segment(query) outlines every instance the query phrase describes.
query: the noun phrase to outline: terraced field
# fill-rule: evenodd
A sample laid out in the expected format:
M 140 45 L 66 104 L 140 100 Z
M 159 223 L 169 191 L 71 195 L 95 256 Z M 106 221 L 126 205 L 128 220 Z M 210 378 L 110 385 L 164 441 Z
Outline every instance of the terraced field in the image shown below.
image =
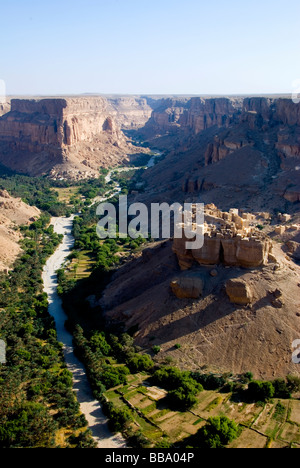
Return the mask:
M 75 281 L 86 278 L 90 276 L 92 271 L 95 264 L 95 261 L 92 256 L 90 252 L 86 251 L 80 251 L 78 258 L 74 258 L 68 266 L 66 273 L 68 279 L 77 280 Z
M 197 404 L 189 411 L 183 412 L 170 410 L 166 401 L 167 391 L 154 387 L 149 387 L 147 383 L 147 375 L 143 374 L 129 376 L 128 385 L 116 388 L 106 392 L 106 398 L 120 408 L 131 408 L 134 421 L 131 425 L 133 430 L 140 431 L 155 445 L 163 439 L 173 444 L 195 435 L 210 417 L 224 415 L 241 425 L 242 431 L 240 437 L 231 444 L 230 448 L 280 448 L 287 447 L 300 448 L 300 400 L 281 400 L 275 399 L 271 403 L 261 404 L 250 404 L 232 401 L 230 393 L 221 393 L 214 391 L 205 391 L 199 394 Z

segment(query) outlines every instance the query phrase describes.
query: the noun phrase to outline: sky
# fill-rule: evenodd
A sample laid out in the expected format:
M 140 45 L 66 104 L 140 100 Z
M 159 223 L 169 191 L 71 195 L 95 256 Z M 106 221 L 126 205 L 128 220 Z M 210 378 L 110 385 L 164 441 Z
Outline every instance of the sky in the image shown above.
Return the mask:
M 182 94 L 193 95 L 210 94 L 214 95 L 284 93 L 293 93 L 293 82 L 300 80 L 300 0 L 80 0 L 0 0 L 0 79 L 5 82 L 7 95 L 59 95 L 89 93 L 112 94 Z

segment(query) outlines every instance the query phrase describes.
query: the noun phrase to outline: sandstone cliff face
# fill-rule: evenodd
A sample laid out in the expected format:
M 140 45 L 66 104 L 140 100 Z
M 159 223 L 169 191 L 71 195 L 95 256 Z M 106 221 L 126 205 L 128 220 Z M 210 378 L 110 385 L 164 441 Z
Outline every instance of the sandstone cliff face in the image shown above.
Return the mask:
M 54 147 L 67 146 L 71 146 L 84 141 L 90 142 L 103 131 L 109 131 L 115 134 L 116 139 L 120 138 L 124 143 L 124 137 L 118 132 L 116 127 L 106 127 L 106 122 L 109 117 L 106 100 L 99 98 L 70 98 L 66 99 L 45 99 L 40 101 L 30 100 L 23 100 L 13 99 L 11 102 L 11 112 L 2 117 L 0 124 L 0 139 L 14 139 L 17 147 L 24 142 L 24 146 L 29 143 L 33 151 L 34 147 L 38 151 L 45 145 L 53 145 Z
M 152 109 L 149 105 L 146 98 L 131 96 L 127 96 L 125 97 L 107 97 L 108 104 L 108 108 L 110 113 L 119 127 L 123 129 L 137 129 L 143 127 L 150 118 L 152 113 Z
M 154 168 L 144 176 L 152 191 L 159 191 L 166 178 L 175 182 L 170 184 L 170 199 L 179 199 L 180 195 L 179 190 L 189 195 L 196 201 L 196 197 L 201 197 L 201 201 L 208 204 L 212 201 L 227 210 L 233 205 L 241 207 L 247 206 L 249 210 L 260 211 L 267 204 L 271 210 L 275 206 L 279 209 L 286 210 L 286 201 L 292 204 L 298 203 L 300 199 L 300 184 L 299 180 L 300 160 L 300 144 L 299 121 L 300 104 L 295 104 L 292 100 L 258 97 L 242 99 L 208 99 L 194 98 L 184 101 L 164 100 L 162 105 L 154 111 L 151 118 L 142 131 L 152 144 L 170 153 L 160 165 L 160 170 Z
M 254 143 L 252 142 L 243 135 L 236 135 L 234 136 L 230 135 L 230 131 L 226 133 L 215 136 L 214 141 L 208 145 L 207 149 L 205 153 L 205 165 L 208 165 L 216 163 L 227 157 L 230 154 L 237 150 L 245 147 L 246 146 L 253 146 Z
M 84 178 L 82 177 L 97 176 L 100 165 L 104 167 L 128 161 L 128 154 L 139 152 L 131 145 L 127 144 L 125 137 L 113 120 L 109 112 L 107 100 L 98 96 L 97 98 L 81 98 L 26 100 L 12 99 L 11 104 L 11 111 L 0 118 L 0 162 L 12 169 L 32 175 L 39 175 L 47 173 L 56 178 L 63 177 Z
M 202 248 L 198 249 L 187 249 L 186 244 L 188 240 L 184 232 L 181 238 L 174 238 L 173 247 L 173 251 L 177 256 L 179 265 L 182 271 L 189 269 L 196 263 L 203 265 L 214 265 L 223 264 L 229 266 L 240 266 L 246 268 L 256 268 L 268 264 L 269 255 L 272 251 L 272 242 L 266 237 L 260 234 L 256 227 L 257 222 L 255 217 L 247 213 L 243 213 L 243 218 L 238 215 L 234 209 L 230 213 L 222 212 L 213 205 L 208 205 L 205 210 L 204 237 L 204 244 Z
M 7 101 L 2 103 L 0 101 L 0 116 L 1 116 L 7 113 L 8 111 L 9 113 L 10 107 L 10 102 L 9 100 L 5 100 Z
M 236 120 L 240 112 L 241 104 L 241 100 L 238 99 L 232 100 L 225 98 L 207 99 L 195 97 L 190 99 L 185 98 L 177 99 L 163 99 L 160 106 L 153 111 L 151 118 L 143 130 L 145 135 L 158 133 L 159 134 L 166 132 L 177 132 L 181 129 L 185 134 L 191 132 L 194 136 L 213 126 L 223 127 L 227 127 Z
M 240 104 L 239 101 L 231 100 L 224 98 L 213 99 L 191 98 L 190 107 L 187 116 L 187 125 L 191 128 L 195 135 L 213 126 L 223 127 L 227 127 L 236 120 L 239 113 Z

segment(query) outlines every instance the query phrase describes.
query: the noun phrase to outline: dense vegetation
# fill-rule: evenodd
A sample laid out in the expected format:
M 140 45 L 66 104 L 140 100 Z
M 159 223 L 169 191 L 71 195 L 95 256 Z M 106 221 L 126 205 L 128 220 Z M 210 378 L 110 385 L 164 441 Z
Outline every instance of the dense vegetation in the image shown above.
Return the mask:
M 19 197 L 26 203 L 32 206 L 36 206 L 41 210 L 47 212 L 53 216 L 67 216 L 71 214 L 71 209 L 64 203 L 59 201 L 58 193 L 53 189 L 56 183 L 55 183 L 48 179 L 44 178 L 35 178 L 27 176 L 17 175 L 12 175 L 14 176 L 0 178 L 0 188 L 5 189 L 14 197 Z
M 300 379 L 291 376 L 270 382 L 254 381 L 251 373 L 244 374 L 237 379 L 230 375 L 218 375 L 184 371 L 157 361 L 161 349 L 158 345 L 152 348 L 152 357 L 134 345 L 133 335 L 136 329 L 125 331 L 123 324 L 108 327 L 103 318 L 100 306 L 91 308 L 86 298 L 93 294 L 100 294 L 120 260 L 119 253 L 132 252 L 144 243 L 146 239 L 99 239 L 96 232 L 97 217 L 95 206 L 90 206 L 91 199 L 107 190 L 103 173 L 99 179 L 82 183 L 68 206 L 58 201 L 58 195 L 49 181 L 18 176 L 0 179 L 0 185 L 11 193 L 53 215 L 68 214 L 71 209 L 81 209 L 81 215 L 75 218 L 74 226 L 75 248 L 69 259 L 76 258 L 81 251 L 87 251 L 93 259 L 93 270 L 90 278 L 78 282 L 69 278 L 64 268 L 58 272 L 59 290 L 69 317 L 68 326 L 73 333 L 76 354 L 84 362 L 89 380 L 95 396 L 101 403 L 113 431 L 124 433 L 132 447 L 146 447 L 152 444 L 141 431 L 133 432 L 130 424 L 138 416 L 125 400 L 125 407 L 119 408 L 106 398 L 108 390 L 120 387 L 121 398 L 123 387 L 127 385 L 129 374 L 144 373 L 150 385 L 156 385 L 167 390 L 168 395 L 164 402 L 170 408 L 184 412 L 193 409 L 199 395 L 204 389 L 232 393 L 232 398 L 238 401 L 253 402 L 266 402 L 273 398 L 290 398 L 292 393 L 300 390 Z M 61 238 L 54 233 L 49 223 L 49 216 L 43 215 L 40 220 L 22 229 L 24 236 L 24 253 L 8 277 L 2 276 L 0 284 L 0 339 L 7 341 L 7 365 L 0 367 L 0 447 L 53 447 L 58 445 L 57 438 L 58 430 L 68 434 L 67 446 L 83 448 L 93 446 L 92 438 L 86 428 L 85 418 L 79 413 L 79 405 L 72 391 L 72 378 L 65 366 L 61 346 L 57 341 L 54 323 L 47 310 L 47 297 L 42 291 L 41 271 L 47 257 L 53 253 Z M 215 418 L 211 418 L 194 436 L 178 445 L 199 448 L 223 448 L 240 435 L 240 427 L 225 416 Z M 136 185 L 136 172 L 120 174 L 114 174 L 114 178 L 121 186 L 123 193 L 128 193 Z M 171 444 L 163 439 L 156 447 L 169 448 Z M 282 409 L 279 402 L 276 409 L 279 414 Z
M 202 448 L 217 449 L 224 448 L 230 443 L 237 438 L 240 434 L 241 430 L 237 424 L 229 419 L 225 416 L 219 416 L 221 417 L 210 418 L 207 423 L 199 432 L 197 437 L 199 438 L 199 446 Z
M 152 378 L 153 384 L 169 390 L 169 399 L 171 406 L 184 410 L 189 409 L 197 402 L 196 396 L 203 390 L 203 386 L 195 381 L 191 376 L 191 372 L 184 372 L 174 367 L 167 367 L 159 369 L 155 372 Z
M 0 170 L 0 189 L 5 189 L 14 197 L 19 197 L 27 204 L 38 207 L 41 211 L 49 213 L 52 216 L 70 216 L 72 212 L 78 212 L 84 205 L 89 206 L 94 197 L 104 194 L 106 187 L 105 176 L 108 171 L 102 168 L 100 178 L 76 182 L 65 181 L 67 180 L 56 181 L 43 177 L 32 177 L 4 172 Z M 71 184 L 78 187 L 77 194 L 70 198 L 70 203 L 59 200 L 59 194 L 57 189 L 70 187 Z
M 47 297 L 43 292 L 41 273 L 47 257 L 52 254 L 62 238 L 54 233 L 52 227 L 48 227 L 49 217 L 43 215 L 38 221 L 22 229 L 24 238 L 23 244 L 24 253 L 16 263 L 14 270 L 7 276 L 2 275 L 0 283 L 0 337 L 7 343 L 7 364 L 0 366 L 0 448 L 25 447 L 50 447 L 57 446 L 56 435 L 59 429 L 72 436 L 72 446 L 88 447 L 94 445 L 90 436 L 85 430 L 86 421 L 79 411 L 79 405 L 72 389 L 72 377 L 65 365 L 61 346 L 57 341 L 54 321 L 48 313 Z

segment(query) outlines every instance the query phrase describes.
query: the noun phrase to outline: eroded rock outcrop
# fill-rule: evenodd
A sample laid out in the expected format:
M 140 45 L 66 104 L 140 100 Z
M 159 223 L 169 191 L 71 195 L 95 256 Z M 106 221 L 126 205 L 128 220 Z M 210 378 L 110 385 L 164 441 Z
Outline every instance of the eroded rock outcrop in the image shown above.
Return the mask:
M 125 137 L 111 117 L 106 99 L 100 97 L 88 98 L 78 98 L 30 100 L 12 99 L 11 104 L 11 110 L 0 118 L 0 162 L 10 168 L 32 175 L 39 175 L 47 173 L 56 178 L 65 177 L 75 177 L 82 178 L 97 175 L 100 166 L 105 167 L 130 160 L 128 154 L 138 153 L 138 149 L 128 144 Z
M 9 112 L 10 108 L 10 102 L 9 100 L 5 100 L 5 102 L 1 102 L 1 99 L 0 102 L 0 116 L 1 116 Z
M 186 243 L 191 240 L 185 236 L 184 229 L 186 225 L 182 224 L 178 227 L 182 230 L 182 237 L 174 239 L 173 246 L 173 250 L 177 256 L 179 264 L 182 270 L 190 269 L 195 262 L 201 265 L 208 265 L 223 264 L 229 266 L 239 266 L 247 268 L 254 268 L 262 266 L 268 263 L 269 254 L 272 252 L 272 243 L 270 239 L 260 233 L 256 227 L 255 218 L 253 215 L 244 212 L 242 217 L 238 215 L 237 210 L 233 210 L 229 213 L 220 211 L 213 205 L 207 205 L 205 211 L 204 238 L 204 244 L 202 248 L 198 249 L 186 249 Z
M 109 111 L 113 118 L 120 128 L 125 129 L 137 129 L 143 127 L 147 122 L 150 118 L 153 110 L 148 103 L 146 98 L 144 98 L 137 96 L 131 96 L 109 97 L 108 95 L 107 99 L 109 107 Z
M 151 118 L 143 130 L 145 134 L 153 134 L 157 133 L 161 134 L 165 132 L 176 132 L 180 130 L 186 134 L 190 132 L 195 135 L 213 126 L 223 127 L 227 127 L 232 123 L 237 120 L 241 107 L 241 99 L 235 99 L 219 98 L 211 99 L 207 99 L 196 97 L 194 98 L 162 99 L 159 107 L 153 111 Z
M 172 280 L 171 285 L 172 290 L 175 296 L 180 299 L 199 299 L 203 292 L 203 283 L 202 279 L 195 275 L 191 275 L 187 276 L 186 275 Z
M 226 292 L 231 302 L 238 305 L 247 305 L 251 303 L 253 298 L 253 294 L 250 287 L 244 280 L 240 279 L 233 279 L 226 282 Z
M 11 197 L 6 190 L 0 190 L 0 271 L 4 271 L 9 269 L 22 250 L 19 242 L 22 237 L 20 233 L 16 227 L 22 225 L 29 224 L 39 218 L 40 212 L 37 208 L 29 206 L 20 199 Z

